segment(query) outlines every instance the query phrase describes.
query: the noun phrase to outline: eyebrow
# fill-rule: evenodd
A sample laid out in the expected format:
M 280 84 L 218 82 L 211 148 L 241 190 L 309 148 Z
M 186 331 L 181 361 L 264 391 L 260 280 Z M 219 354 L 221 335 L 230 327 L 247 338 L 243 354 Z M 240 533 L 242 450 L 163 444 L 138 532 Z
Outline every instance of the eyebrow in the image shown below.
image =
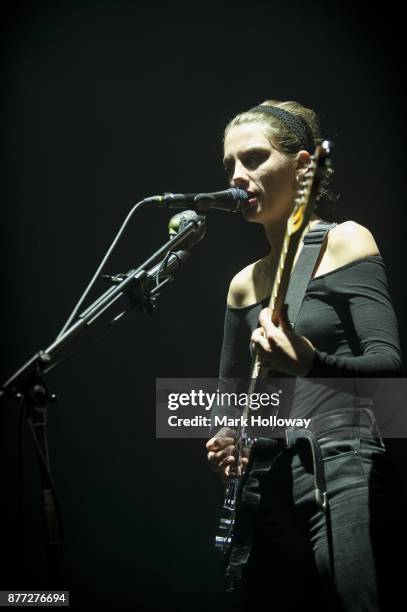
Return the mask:
M 265 153 L 269 152 L 267 148 L 264 147 L 259 145 L 260 146 L 256 146 L 250 147 L 241 152 L 241 155 L 246 155 L 255 152 Z M 227 165 L 229 163 L 233 160 L 233 156 L 228 156 L 223 159 L 223 165 Z

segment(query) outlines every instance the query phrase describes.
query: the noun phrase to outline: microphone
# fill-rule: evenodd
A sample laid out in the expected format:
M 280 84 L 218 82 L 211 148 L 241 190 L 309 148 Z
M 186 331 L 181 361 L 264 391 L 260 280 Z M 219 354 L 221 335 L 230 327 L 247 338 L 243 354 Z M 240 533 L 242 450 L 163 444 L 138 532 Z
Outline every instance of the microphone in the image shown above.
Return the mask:
M 191 210 L 187 210 L 178 213 L 171 217 L 168 226 L 169 237 L 173 238 L 180 232 L 187 227 L 188 224 L 192 222 L 196 225 L 195 229 L 190 236 L 185 239 L 182 244 L 183 250 L 169 252 L 163 261 L 153 267 L 148 273 L 148 278 L 162 279 L 172 275 L 190 255 L 189 249 L 196 243 L 202 239 L 205 233 L 205 218 L 200 216 L 196 211 Z
M 189 250 L 193 245 L 201 240 L 205 233 L 205 217 L 199 215 L 196 211 L 191 210 L 187 210 L 178 213 L 171 217 L 168 226 L 168 231 L 170 239 L 174 237 L 191 223 L 195 225 L 194 229 L 182 242 L 182 249 L 175 251 L 168 251 L 163 260 L 156 264 L 148 270 L 143 282 L 147 283 L 153 281 L 158 285 L 159 280 L 169 277 L 173 274 L 190 255 Z M 109 275 L 103 275 L 100 277 L 106 279 L 114 284 L 118 284 L 135 271 L 134 268 L 125 274 Z
M 169 235 L 172 238 L 185 228 L 189 223 L 194 222 L 195 228 L 189 237 L 184 240 L 183 245 L 184 248 L 189 248 L 202 239 L 205 233 L 205 229 L 204 217 L 199 215 L 195 210 L 185 210 L 174 215 L 170 220 L 168 225 Z M 197 222 L 201 221 L 201 223 Z
M 239 212 L 242 202 L 249 200 L 249 194 L 243 189 L 234 187 L 226 190 L 208 193 L 165 193 L 164 195 L 148 197 L 145 201 L 150 203 L 154 203 L 167 208 L 191 209 L 201 212 L 205 212 L 211 208 L 228 212 Z
M 189 222 L 195 222 L 195 223 L 201 219 L 197 212 L 192 210 L 186 210 L 176 214 L 172 216 L 168 224 L 168 230 L 170 239 L 186 227 Z

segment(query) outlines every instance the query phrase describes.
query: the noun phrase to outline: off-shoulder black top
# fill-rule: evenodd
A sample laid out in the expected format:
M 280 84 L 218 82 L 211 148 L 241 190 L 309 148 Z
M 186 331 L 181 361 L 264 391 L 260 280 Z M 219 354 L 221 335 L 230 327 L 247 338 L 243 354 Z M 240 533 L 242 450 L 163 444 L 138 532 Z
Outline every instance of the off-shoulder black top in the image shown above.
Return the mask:
M 397 323 L 390 296 L 384 263 L 381 256 L 377 255 L 353 261 L 337 269 L 310 280 L 295 326 L 295 331 L 309 339 L 316 349 L 315 360 L 307 378 L 297 379 L 296 401 L 294 405 L 295 416 L 309 416 L 324 405 L 325 410 L 331 409 L 342 400 L 337 397 L 329 402 L 322 392 L 319 397 L 315 386 L 307 385 L 307 379 L 326 378 L 398 377 L 403 373 Z M 219 378 L 220 386 L 230 391 L 230 379 L 249 378 L 251 364 L 250 337 L 253 330 L 257 327 L 259 311 L 269 303 L 267 299 L 243 308 L 226 308 Z M 233 410 L 218 407 L 214 413 L 232 415 Z

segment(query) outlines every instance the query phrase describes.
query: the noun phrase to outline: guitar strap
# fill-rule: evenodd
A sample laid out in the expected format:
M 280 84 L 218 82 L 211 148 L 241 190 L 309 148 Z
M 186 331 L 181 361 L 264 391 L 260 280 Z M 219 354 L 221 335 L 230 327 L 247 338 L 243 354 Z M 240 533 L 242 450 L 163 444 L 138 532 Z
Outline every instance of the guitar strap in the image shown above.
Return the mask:
M 292 329 L 294 329 L 308 285 L 310 281 L 327 234 L 337 224 L 333 222 L 321 221 L 303 236 L 303 246 L 293 269 L 286 294 L 285 303 L 287 307 L 287 316 Z M 295 386 L 292 382 L 294 378 L 272 371 L 271 375 L 275 380 L 279 379 L 279 385 L 284 387 L 284 400 L 280 405 L 278 411 L 278 417 L 283 418 L 289 416 L 294 396 Z M 288 384 L 283 382 L 288 377 Z
M 317 225 L 304 235 L 303 240 L 304 244 L 291 275 L 285 301 L 288 307 L 288 319 L 293 329 L 295 325 L 306 291 L 327 233 L 337 224 L 321 221 Z
M 336 224 L 332 222 L 320 221 L 317 225 L 305 234 L 303 238 L 303 246 L 297 260 L 292 272 L 285 300 L 287 308 L 287 316 L 292 329 L 294 329 L 304 298 L 309 283 L 327 234 Z M 281 402 L 278 409 L 278 417 L 283 418 L 288 417 L 291 412 L 292 404 L 294 398 L 295 388 L 294 380 L 292 376 L 286 376 L 277 372 L 272 374 L 272 377 L 279 380 L 279 384 L 284 390 L 284 401 Z

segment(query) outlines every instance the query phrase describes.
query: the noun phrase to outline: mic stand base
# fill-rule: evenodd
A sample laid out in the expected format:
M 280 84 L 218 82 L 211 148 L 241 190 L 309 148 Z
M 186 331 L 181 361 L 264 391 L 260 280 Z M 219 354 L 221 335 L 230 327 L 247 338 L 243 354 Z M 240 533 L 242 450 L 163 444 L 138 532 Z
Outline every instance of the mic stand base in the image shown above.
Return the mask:
M 42 513 L 47 574 L 47 587 L 52 590 L 62 590 L 62 559 L 63 529 L 61 515 L 56 496 L 54 484 L 51 476 L 47 435 L 47 411 L 48 403 L 56 400 L 56 396 L 49 393 L 44 383 L 39 378 L 25 395 L 19 394 L 19 398 L 23 405 L 23 409 L 34 441 L 39 463 Z

